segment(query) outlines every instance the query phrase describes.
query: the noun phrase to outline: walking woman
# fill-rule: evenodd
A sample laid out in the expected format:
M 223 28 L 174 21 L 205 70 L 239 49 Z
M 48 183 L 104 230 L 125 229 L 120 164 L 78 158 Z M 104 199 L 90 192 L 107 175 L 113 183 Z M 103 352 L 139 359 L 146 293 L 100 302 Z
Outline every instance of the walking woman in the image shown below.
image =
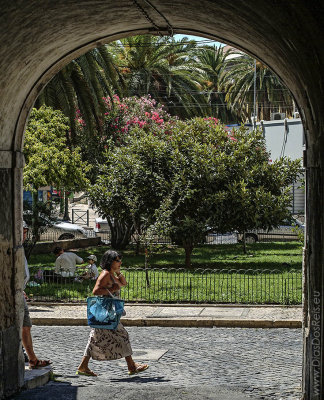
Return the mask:
M 124 357 L 127 363 L 129 375 L 138 373 L 147 369 L 149 365 L 135 363 L 132 357 L 132 350 L 127 332 L 120 322 L 116 330 L 112 330 L 93 328 L 91 329 L 87 345 L 81 362 L 77 370 L 76 375 L 97 376 L 97 374 L 90 370 L 88 365 L 90 358 L 101 361 L 108 360 L 116 360 Z M 115 251 L 109 250 L 104 253 L 101 262 L 101 266 L 103 270 L 97 280 L 93 290 L 94 295 L 111 297 L 111 293 L 115 296 L 119 296 L 120 288 L 127 285 L 126 279 L 120 271 L 122 261 L 119 253 Z

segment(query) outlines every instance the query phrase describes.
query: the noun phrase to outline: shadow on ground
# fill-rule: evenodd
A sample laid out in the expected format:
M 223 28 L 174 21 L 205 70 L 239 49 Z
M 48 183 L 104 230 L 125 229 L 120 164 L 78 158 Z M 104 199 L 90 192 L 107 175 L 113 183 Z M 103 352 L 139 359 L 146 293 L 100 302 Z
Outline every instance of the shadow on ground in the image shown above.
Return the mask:
M 145 379 L 145 382 L 139 382 L 148 384 L 145 388 L 133 386 L 142 379 L 132 380 L 132 385 L 127 385 L 121 380 L 108 381 L 106 385 L 99 384 L 79 386 L 74 386 L 64 383 L 52 382 L 40 388 L 22 392 L 20 394 L 10 398 L 10 400 L 87 400 L 100 400 L 108 398 L 112 398 L 115 400 L 186 400 L 195 400 L 198 398 L 206 400 L 248 400 L 257 399 L 239 391 L 222 387 L 202 386 L 196 386 L 185 388 L 179 388 L 175 387 L 169 388 L 162 387 L 158 388 L 150 386 L 150 381 L 156 382 L 155 380 Z

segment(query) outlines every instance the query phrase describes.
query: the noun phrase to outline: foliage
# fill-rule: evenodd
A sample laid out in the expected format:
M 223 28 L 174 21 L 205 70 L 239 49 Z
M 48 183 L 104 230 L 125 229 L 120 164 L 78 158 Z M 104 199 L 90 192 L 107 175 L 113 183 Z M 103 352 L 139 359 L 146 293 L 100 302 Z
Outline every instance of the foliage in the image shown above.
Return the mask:
M 195 149 L 190 155 L 192 168 L 185 168 L 185 164 L 181 164 L 179 170 L 187 174 L 182 178 L 189 186 L 189 193 L 184 202 L 174 211 L 172 219 L 173 233 L 176 238 L 183 241 L 183 246 L 190 254 L 190 249 L 200 241 L 199 233 L 208 226 L 211 231 L 220 233 L 230 231 L 237 231 L 242 232 L 258 227 L 266 229 L 279 225 L 289 214 L 288 208 L 291 202 L 288 185 L 295 181 L 300 171 L 300 160 L 292 161 L 286 158 L 278 160 L 272 164 L 269 163 L 269 155 L 265 149 L 265 144 L 261 132 L 248 132 L 244 127 L 227 133 L 222 126 L 198 119 L 195 119 L 186 124 L 179 122 L 178 124 L 181 135 L 189 133 L 188 137 L 194 137 L 195 143 L 201 145 L 197 150 L 189 141 L 190 149 Z M 186 146 L 185 139 L 181 139 L 182 147 Z M 187 150 L 185 162 L 188 162 Z
M 293 100 L 288 89 L 283 84 L 279 78 L 265 65 L 249 56 L 244 54 L 234 59 L 229 63 L 228 70 L 223 79 L 222 84 L 226 91 L 226 100 L 238 113 L 244 123 L 253 114 L 254 96 L 254 79 L 256 76 L 256 99 L 257 115 L 259 119 L 270 120 L 270 112 L 284 111 L 289 115 L 293 111 Z
M 202 72 L 200 78 L 198 85 L 199 89 L 204 95 L 209 106 L 206 110 L 207 115 L 218 118 L 224 123 L 233 123 L 241 120 L 240 115 L 231 105 L 231 103 L 226 101 L 224 87 L 227 82 L 227 77 L 230 72 L 231 61 L 230 57 L 234 52 L 231 50 L 224 51 L 224 47 L 220 47 L 205 45 L 194 50 L 196 56 L 195 60 Z
M 165 192 L 164 183 L 162 177 L 163 165 L 168 149 L 165 142 L 159 139 L 153 134 L 142 129 L 135 130 L 134 134 L 129 133 L 124 137 L 125 145 L 115 147 L 105 155 L 105 161 L 101 166 L 96 182 L 89 191 L 89 197 L 98 210 L 99 214 L 107 218 L 112 234 L 112 243 L 114 247 L 120 248 L 120 244 L 116 240 L 115 236 L 116 224 L 118 229 L 122 229 L 118 224 L 127 225 L 129 235 L 135 231 L 138 235 L 147 228 L 155 210 L 159 205 Z M 156 125 L 156 129 L 162 130 L 161 126 Z M 141 139 L 136 139 L 138 133 Z M 123 246 L 128 243 L 124 241 Z M 161 165 L 158 164 L 161 159 Z
M 56 220 L 52 207 L 50 202 L 45 203 L 37 200 L 37 192 L 33 192 L 33 202 L 24 201 L 23 206 L 23 219 L 27 224 L 29 228 L 28 235 L 24 243 L 25 255 L 28 260 L 33 249 L 37 241 L 39 241 L 42 233 L 46 232 L 47 228 L 51 226 Z
M 179 41 L 171 37 L 159 37 L 152 35 L 139 35 L 118 40 L 92 50 L 72 61 L 56 74 L 43 90 L 36 102 L 36 108 L 45 105 L 61 110 L 70 120 L 69 142 L 73 145 L 79 145 L 78 124 L 80 114 L 84 125 L 81 133 L 85 137 L 81 146 L 85 146 L 93 134 L 103 136 L 105 105 L 103 99 L 116 94 L 122 98 L 126 97 L 150 95 L 166 108 L 168 113 L 183 119 L 199 116 L 214 116 L 227 123 L 245 122 L 251 115 L 253 110 L 254 59 L 240 52 L 237 58 L 230 57 L 234 51 L 224 51 L 222 47 L 202 45 L 185 37 Z M 266 66 L 257 60 L 256 99 L 259 119 L 269 119 L 271 111 L 289 111 L 293 109 L 293 99 L 278 77 Z
M 182 245 L 186 252 L 186 266 L 190 267 L 190 258 L 193 248 L 202 241 L 208 229 L 217 232 L 225 232 L 233 230 L 243 231 L 257 227 L 268 228 L 279 224 L 287 215 L 290 202 L 287 186 L 295 180 L 300 170 L 300 160 L 293 161 L 282 159 L 270 164 L 261 132 L 249 132 L 243 127 L 229 133 L 215 118 L 197 118 L 189 121 L 172 121 L 169 125 L 152 127 L 148 133 L 142 128 L 133 128 L 125 139 L 125 146 L 117 146 L 109 153 L 90 196 L 101 214 L 123 220 L 139 232 L 149 230 L 164 234 L 169 233 L 175 242 Z
M 163 128 L 172 119 L 171 115 L 167 113 L 162 105 L 148 95 L 140 97 L 135 96 L 122 99 L 122 101 L 116 94 L 111 101 L 110 97 L 104 99 L 106 104 L 107 110 L 105 114 L 105 132 L 106 136 L 112 138 L 115 143 L 119 144 L 123 143 L 123 137 L 135 127 L 143 128 L 144 131 L 149 131 L 156 126 Z
M 139 96 L 150 95 L 160 103 L 164 105 L 169 113 L 180 118 L 187 118 L 196 115 L 205 115 L 207 102 L 206 97 L 198 88 L 202 71 L 198 62 L 194 51 L 197 47 L 197 43 L 186 38 L 177 40 L 172 37 L 159 37 L 151 35 L 140 35 L 121 39 L 106 46 L 114 56 L 114 60 L 126 85 L 124 96 Z
M 36 104 L 37 109 L 43 104 L 62 111 L 69 120 L 70 128 L 69 139 L 72 145 L 78 144 L 77 139 L 78 118 L 76 118 L 76 112 L 82 114 L 82 119 L 85 127 L 84 132 L 89 137 L 94 130 L 100 134 L 102 130 L 105 108 L 103 97 L 107 96 L 111 96 L 113 92 L 119 93 L 124 86 L 122 77 L 114 62 L 112 55 L 106 46 L 101 46 L 90 51 L 74 60 L 57 73 L 46 86 L 38 98 Z
M 71 150 L 67 146 L 67 135 L 69 127 L 67 118 L 59 111 L 55 111 L 49 107 L 42 106 L 40 109 L 33 109 L 31 113 L 25 134 L 24 152 L 26 163 L 24 170 L 24 188 L 35 191 L 40 187 L 52 185 L 59 189 L 72 190 L 80 190 L 85 188 L 88 182 L 85 175 L 89 168 L 88 164 L 82 161 L 79 147 Z
M 94 131 L 90 139 L 83 132 L 83 120 L 79 117 L 79 127 L 80 133 L 79 140 L 81 143 L 86 140 L 83 147 L 84 157 L 90 161 L 93 167 L 92 174 L 92 181 L 96 177 L 101 166 L 104 161 L 105 153 L 112 150 L 115 146 L 119 146 L 123 145 L 128 134 L 134 127 L 139 127 L 146 131 L 148 131 L 156 126 L 164 129 L 170 121 L 175 120 L 164 109 L 164 107 L 149 96 L 144 96 L 139 98 L 135 96 L 127 98 L 121 99 L 115 94 L 112 99 L 108 97 L 104 99 L 106 109 L 104 122 L 103 133 L 101 136 Z

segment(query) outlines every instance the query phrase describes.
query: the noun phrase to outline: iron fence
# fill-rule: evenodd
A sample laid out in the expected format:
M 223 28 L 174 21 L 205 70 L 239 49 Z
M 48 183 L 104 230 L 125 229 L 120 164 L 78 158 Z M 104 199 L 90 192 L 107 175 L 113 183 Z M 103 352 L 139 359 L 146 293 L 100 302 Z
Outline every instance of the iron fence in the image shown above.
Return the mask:
M 69 231 L 50 228 L 47 231 L 41 234 L 40 241 L 53 241 L 78 238 L 96 237 L 100 237 L 102 242 L 109 245 L 111 242 L 111 235 L 108 231 L 96 233 L 93 229 L 85 229 L 84 232 Z M 274 230 L 270 232 L 267 232 L 247 233 L 247 243 L 262 242 L 274 242 L 278 241 L 282 242 L 295 241 L 299 240 L 297 233 L 283 235 L 282 233 L 276 234 Z M 242 235 L 232 232 L 234 233 L 220 234 L 211 234 L 206 235 L 203 244 L 215 245 L 220 244 L 234 244 L 241 240 Z M 157 235 L 153 238 L 152 243 L 164 245 L 173 244 L 173 243 L 170 237 L 162 237 Z M 130 244 L 137 244 L 138 238 L 134 235 L 130 239 Z
M 238 242 L 238 237 L 236 233 L 230 233 L 226 234 L 209 234 L 205 236 L 204 244 L 234 244 Z M 171 238 L 166 236 L 165 237 L 156 235 L 153 239 L 151 243 L 165 245 L 169 244 L 173 244 Z M 104 231 L 106 232 L 101 232 L 97 233 L 97 236 L 100 236 L 102 242 L 106 244 L 110 244 L 111 237 L 110 232 Z M 136 244 L 138 240 L 135 235 L 132 235 L 130 243 L 132 244 Z
M 129 285 L 122 289 L 121 297 L 129 302 L 170 303 L 231 303 L 254 304 L 302 304 L 302 270 L 290 269 L 291 270 L 243 269 L 197 269 L 193 270 L 179 269 L 163 269 L 153 268 L 148 269 L 138 268 L 123 271 Z M 64 278 L 44 273 L 48 268 L 31 271 L 32 279 L 26 289 L 26 293 L 35 301 L 83 302 L 91 293 L 95 282 L 90 280 L 81 282 L 76 281 L 74 277 Z
M 89 209 L 85 210 L 72 209 L 72 224 L 78 224 L 82 225 L 89 226 Z
M 96 237 L 96 233 L 92 230 L 88 229 L 84 229 L 83 231 L 68 230 L 63 230 L 58 228 L 52 227 L 50 227 L 44 232 L 40 235 L 40 241 L 45 242 L 62 240 L 73 239 Z

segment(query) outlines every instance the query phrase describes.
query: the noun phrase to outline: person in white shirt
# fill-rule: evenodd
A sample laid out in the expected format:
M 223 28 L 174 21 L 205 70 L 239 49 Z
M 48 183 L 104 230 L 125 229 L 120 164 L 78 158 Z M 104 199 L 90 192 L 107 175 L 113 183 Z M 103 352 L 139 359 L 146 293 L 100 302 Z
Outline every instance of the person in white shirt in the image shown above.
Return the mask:
M 56 247 L 53 252 L 57 257 L 57 258 L 55 262 L 55 266 L 54 273 L 62 276 L 63 277 L 74 277 L 75 275 L 76 268 L 76 264 L 80 264 L 84 263 L 83 259 L 72 252 L 66 252 L 60 247 Z
M 89 260 L 89 264 L 87 266 L 81 267 L 79 267 L 87 270 L 80 276 L 74 279 L 77 280 L 75 281 L 81 282 L 84 280 L 90 279 L 91 280 L 96 280 L 98 277 L 99 273 L 97 267 L 95 263 L 97 262 L 97 258 L 95 255 L 91 255 L 86 258 Z

